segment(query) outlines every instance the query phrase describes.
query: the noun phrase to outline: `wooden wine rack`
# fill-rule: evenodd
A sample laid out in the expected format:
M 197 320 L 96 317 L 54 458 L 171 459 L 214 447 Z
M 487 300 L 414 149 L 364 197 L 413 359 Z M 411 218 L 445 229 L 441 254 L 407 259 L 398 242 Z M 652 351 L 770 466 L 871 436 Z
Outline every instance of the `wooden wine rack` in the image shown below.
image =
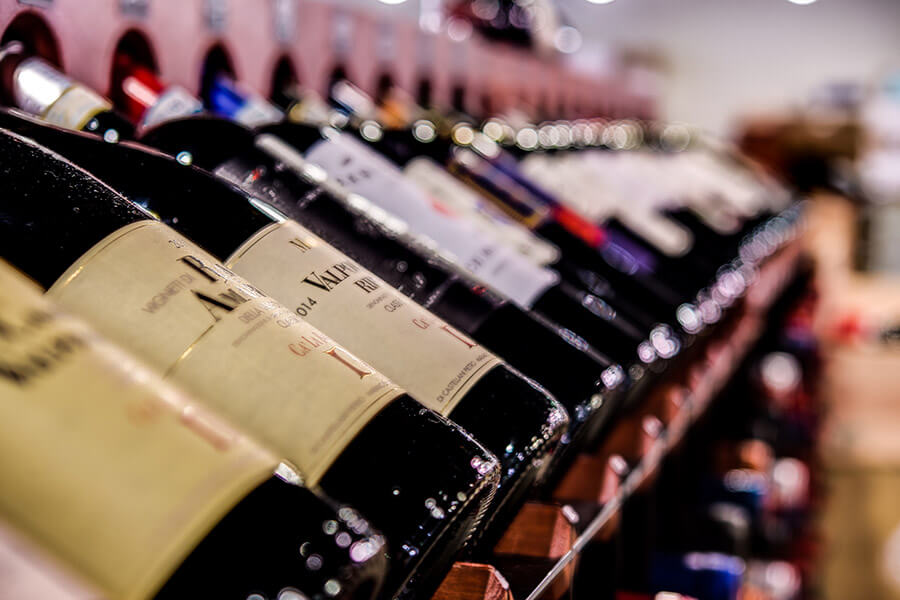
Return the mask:
M 212 52 L 223 52 L 239 80 L 268 96 L 280 66 L 305 86 L 324 94 L 334 71 L 340 67 L 349 79 L 372 95 L 384 78 L 415 96 L 422 81 L 428 81 L 434 103 L 448 107 L 455 93 L 461 92 L 467 110 L 479 115 L 486 104 L 496 111 L 523 105 L 542 108 L 556 118 L 596 117 L 653 117 L 655 99 L 633 83 L 637 79 L 621 64 L 602 77 L 581 73 L 568 67 L 559 56 L 542 57 L 502 44 L 485 42 L 476 35 L 457 42 L 445 33 L 425 33 L 415 22 L 308 0 L 0 0 L 0 30 L 6 40 L 17 35 L 33 43 L 41 54 L 62 66 L 67 72 L 102 92 L 109 90 L 113 56 L 125 44 L 146 53 L 163 77 L 196 93 L 199 87 L 204 66 Z
M 758 277 L 737 305 L 731 308 L 732 316 L 702 342 L 691 363 L 677 375 L 648 394 L 635 410 L 619 419 L 598 449 L 579 455 L 553 492 L 551 503 L 527 503 L 493 551 L 492 564 L 457 563 L 434 596 L 437 600 L 559 600 L 571 586 L 575 566 L 581 552 L 590 542 L 606 539 L 617 527 L 622 507 L 631 495 L 647 487 L 653 480 L 667 454 L 677 447 L 694 422 L 701 418 L 709 404 L 729 381 L 745 356 L 765 329 L 768 311 L 794 277 L 802 260 L 801 243 L 796 238 L 767 260 L 760 268 Z M 560 524 L 571 513 L 580 513 L 574 507 L 593 506 L 593 516 L 587 524 L 582 523 L 577 534 Z M 510 568 L 508 558 L 511 545 L 527 569 Z

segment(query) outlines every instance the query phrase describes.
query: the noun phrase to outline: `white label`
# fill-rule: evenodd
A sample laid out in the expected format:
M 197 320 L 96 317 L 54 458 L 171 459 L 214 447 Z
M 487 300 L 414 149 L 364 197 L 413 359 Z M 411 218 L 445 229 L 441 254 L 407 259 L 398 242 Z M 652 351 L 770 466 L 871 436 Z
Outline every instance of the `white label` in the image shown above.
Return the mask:
M 68 129 L 81 130 L 96 114 L 113 109 L 112 105 L 103 97 L 80 85 L 76 84 L 68 88 L 49 108 L 42 116 L 46 121 Z
M 216 262 L 212 257 L 166 226 L 154 221 L 143 221 L 124 227 L 97 244 L 67 271 L 48 292 L 67 307 L 92 320 L 101 332 L 118 341 L 292 461 L 309 485 L 313 485 L 365 424 L 402 391 L 386 378 L 299 317 Z
M 428 407 L 446 416 L 481 377 L 501 362 L 497 357 L 408 298 L 294 221 L 287 221 L 266 227 L 242 245 L 225 264 L 235 272 L 250 279 L 264 291 L 359 356 L 408 390 L 413 397 Z
M 475 191 L 454 177 L 432 159 L 425 157 L 419 157 L 409 162 L 404 169 L 405 175 L 429 195 L 467 219 L 482 232 L 495 238 L 539 266 L 549 265 L 558 260 L 560 255 L 559 249 L 552 244 L 541 239 L 525 227 L 507 217 L 493 205 L 486 201 Z
M 170 120 L 183 117 L 202 112 L 203 108 L 202 102 L 182 87 L 177 85 L 173 85 L 165 89 L 152 106 L 147 109 L 143 116 L 141 127 L 146 129 L 156 124 Z
M 558 283 L 559 277 L 553 270 L 540 268 L 477 229 L 446 206 L 429 196 L 413 182 L 407 179 L 395 165 L 360 142 L 347 135 L 336 134 L 330 139 L 316 143 L 307 154 L 308 160 L 321 166 L 340 184 L 371 201 L 383 209 L 408 223 L 411 229 L 429 238 L 460 267 L 521 306 L 529 307 L 549 288 Z
M 209 530 L 253 489 L 273 474 L 277 459 L 96 335 L 81 322 L 56 312 L 34 286 L 0 263 L 0 482 L 0 513 L 7 522 L 50 551 L 113 598 L 140 599 L 152 596 Z

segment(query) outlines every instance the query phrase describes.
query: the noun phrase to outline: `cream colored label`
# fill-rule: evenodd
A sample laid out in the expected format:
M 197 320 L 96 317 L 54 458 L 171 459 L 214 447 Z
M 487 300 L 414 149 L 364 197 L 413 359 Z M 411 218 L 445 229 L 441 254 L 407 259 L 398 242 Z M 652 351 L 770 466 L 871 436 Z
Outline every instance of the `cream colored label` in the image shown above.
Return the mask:
M 0 514 L 7 522 L 56 555 L 113 598 L 140 599 L 150 597 L 214 525 L 257 485 L 272 475 L 278 460 L 116 349 L 101 340 L 80 322 L 55 312 L 32 285 L 25 283 L 0 263 L 0 482 Z
M 297 467 L 308 485 L 314 485 L 342 450 L 377 412 L 403 391 L 317 329 L 216 262 L 214 258 L 160 222 L 144 221 L 126 226 L 102 240 L 64 274 L 48 292 L 66 306 L 92 320 L 103 333 L 127 347 L 281 453 Z
M 458 213 L 464 216 L 480 230 L 502 241 L 509 247 L 538 265 L 545 266 L 553 263 L 560 258 L 559 248 L 543 240 L 519 223 L 511 220 L 493 205 L 481 198 L 479 194 L 454 177 L 430 158 L 418 157 L 406 164 L 404 174 L 417 184 L 431 196 Z
M 70 87 L 48 108 L 43 117 L 46 121 L 68 129 L 80 130 L 98 113 L 112 109 L 112 105 L 103 97 L 88 89 L 76 84 Z
M 332 336 L 341 344 L 405 387 L 413 397 L 430 408 L 446 416 L 473 385 L 494 366 L 500 363 L 500 359 L 405 296 L 294 221 L 288 221 L 266 227 L 240 247 L 226 263 L 229 268 L 253 281 L 274 298 L 283 303 L 308 322 Z

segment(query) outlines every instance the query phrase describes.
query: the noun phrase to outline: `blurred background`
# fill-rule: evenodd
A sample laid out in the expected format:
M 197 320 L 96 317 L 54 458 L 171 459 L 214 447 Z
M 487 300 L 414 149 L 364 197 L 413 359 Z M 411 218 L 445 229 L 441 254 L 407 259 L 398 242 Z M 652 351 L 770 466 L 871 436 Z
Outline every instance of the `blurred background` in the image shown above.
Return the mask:
M 659 117 L 690 122 L 723 134 L 732 132 L 743 116 L 766 111 L 781 111 L 804 107 L 841 87 L 840 93 L 863 93 L 900 65 L 899 4 L 892 0 L 844 0 L 814 1 L 762 0 L 754 2 L 735 0 L 618 0 L 607 2 L 584 0 L 553 0 L 561 22 L 577 31 L 557 34 L 559 49 L 569 53 L 565 59 L 578 69 L 602 76 L 611 70 L 616 58 L 645 63 L 653 75 L 646 82 L 658 96 Z M 332 0 L 333 5 L 370 10 L 382 17 L 412 19 L 429 24 L 442 7 L 454 4 L 453 0 L 411 0 L 383 3 L 376 0 Z M 475 3 L 490 8 L 492 2 Z

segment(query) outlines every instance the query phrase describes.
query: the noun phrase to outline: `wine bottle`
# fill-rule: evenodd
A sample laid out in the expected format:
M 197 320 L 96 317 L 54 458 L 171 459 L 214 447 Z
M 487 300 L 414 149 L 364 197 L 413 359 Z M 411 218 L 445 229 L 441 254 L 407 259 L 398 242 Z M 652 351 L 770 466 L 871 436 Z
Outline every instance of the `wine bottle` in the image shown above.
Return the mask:
M 0 463 L 0 516 L 110 598 L 179 598 L 218 595 L 244 597 L 260 594 L 271 598 L 291 589 L 308 597 L 372 598 L 385 575 L 383 541 L 353 509 L 336 506 L 282 477 L 297 478 L 269 452 L 100 337 L 84 323 L 61 312 L 42 295 L 38 287 L 0 261 L 0 445 L 4 459 Z
M 304 319 L 405 387 L 416 400 L 462 426 L 500 459 L 501 479 L 489 520 L 482 532 L 502 527 L 517 508 L 568 427 L 568 417 L 564 409 L 538 385 L 524 378 L 493 354 L 412 301 L 304 227 L 258 201 L 240 193 L 221 180 L 167 156 L 127 143 L 110 146 L 92 136 L 78 135 L 6 112 L 0 115 L 0 123 L 70 159 L 130 199 L 135 200 L 184 235 L 221 256 L 229 257 L 223 265 L 249 280 Z
M 133 128 L 126 119 L 115 112 L 110 102 L 89 88 L 72 80 L 42 58 L 29 55 L 21 42 L 13 41 L 0 48 L 0 87 L 4 104 L 14 106 L 63 127 L 96 133 L 109 142 L 132 138 L 134 134 Z
M 358 508 L 384 533 L 393 550 L 385 593 L 410 597 L 430 594 L 489 506 L 499 475 L 496 459 L 459 428 L 411 399 L 402 389 L 294 314 L 219 264 L 205 251 L 70 163 L 14 134 L 3 132 L 0 148 L 1 179 L 5 192 L 0 209 L 0 254 L 46 287 L 63 306 L 90 320 L 100 330 L 268 444 L 294 465 L 307 485 Z
M 455 263 L 523 308 L 536 311 L 580 334 L 593 345 L 604 350 L 615 360 L 626 364 L 647 363 L 656 369 L 664 360 L 645 338 L 649 333 L 624 318 L 617 309 L 602 299 L 560 281 L 559 274 L 551 270 L 538 268 L 494 239 L 483 235 L 468 223 L 429 198 L 414 184 L 404 178 L 398 167 L 360 142 L 333 129 L 324 131 L 285 121 L 279 110 L 280 120 L 266 124 L 256 120 L 246 122 L 262 133 L 269 133 L 290 144 L 350 191 L 363 196 L 380 208 L 404 220 L 415 230 L 433 240 L 441 250 L 452 256 Z M 255 115 L 263 111 L 245 107 L 263 104 L 260 98 L 242 93 L 226 75 L 218 75 L 211 89 L 209 101 L 211 110 L 229 118 L 239 119 L 245 110 Z
M 597 437 L 627 386 L 623 370 L 577 335 L 535 315 L 524 312 L 447 265 L 433 250 L 398 232 L 396 219 L 389 219 L 384 211 L 369 210 L 339 188 L 322 189 L 321 169 L 288 169 L 257 147 L 257 143 L 284 146 L 270 136 L 258 138 L 251 130 L 223 119 L 193 116 L 166 122 L 148 130 L 142 141 L 213 173 L 286 214 L 400 291 L 499 355 L 516 368 L 543 384 L 568 409 L 572 422 L 566 438 L 567 448 L 576 448 Z M 560 452 L 556 463 L 564 463 Z M 146 96 L 134 96 L 136 102 Z M 292 157 L 303 159 L 294 151 Z

